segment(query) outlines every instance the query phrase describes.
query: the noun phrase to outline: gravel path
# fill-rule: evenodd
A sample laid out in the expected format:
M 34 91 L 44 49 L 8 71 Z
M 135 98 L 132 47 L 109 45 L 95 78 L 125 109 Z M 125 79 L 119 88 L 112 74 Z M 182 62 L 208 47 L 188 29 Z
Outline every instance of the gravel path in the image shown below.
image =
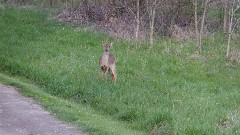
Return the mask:
M 35 104 L 34 103 L 32 99 L 21 96 L 17 90 L 15 88 L 7 86 L 0 84 L 0 135 L 85 135 L 85 134 L 79 131 L 78 131 L 73 127 L 54 118 L 49 114 L 49 112 L 44 111 L 39 105 Z

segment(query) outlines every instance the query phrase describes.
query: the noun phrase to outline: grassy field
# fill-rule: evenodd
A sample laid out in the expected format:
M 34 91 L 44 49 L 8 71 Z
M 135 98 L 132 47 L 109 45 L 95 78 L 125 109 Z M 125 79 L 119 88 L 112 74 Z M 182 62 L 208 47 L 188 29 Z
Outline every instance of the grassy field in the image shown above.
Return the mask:
M 30 9 L 9 8 L 2 6 L 0 8 L 0 72 L 13 76 L 24 78 L 41 87 L 40 91 L 65 101 L 81 105 L 74 107 L 89 106 L 99 115 L 111 118 L 107 121 L 118 121 L 124 124 L 126 128 L 130 128 L 134 132 L 121 132 L 122 128 L 117 132 L 105 129 L 108 125 L 102 124 L 91 126 L 94 122 L 94 117 L 88 122 L 85 121 L 81 123 L 81 113 L 71 113 L 72 107 L 69 107 L 63 117 L 70 122 L 78 122 L 87 127 L 92 127 L 87 131 L 91 134 L 135 134 L 137 131 L 148 134 L 168 134 L 191 135 L 195 134 L 204 135 L 225 135 L 240 134 L 240 85 L 239 81 L 240 75 L 240 67 L 235 63 L 226 61 L 224 57 L 226 48 L 226 42 L 222 36 L 210 37 L 204 41 L 204 51 L 201 57 L 192 59 L 190 55 L 194 53 L 194 43 L 190 42 L 180 42 L 168 39 L 163 39 L 158 41 L 150 51 L 148 45 L 140 45 L 136 48 L 136 44 L 125 41 L 117 40 L 100 33 L 96 33 L 83 28 L 70 27 L 48 19 L 46 12 Z M 112 84 L 110 80 L 106 82 L 99 80 L 99 72 L 98 59 L 102 52 L 102 47 L 101 42 L 107 40 L 115 42 L 111 52 L 117 56 L 117 67 L 118 79 L 116 84 Z M 53 113 L 61 113 L 61 109 Z M 52 108 L 55 108 L 53 101 Z M 94 132 L 90 130 L 98 130 Z

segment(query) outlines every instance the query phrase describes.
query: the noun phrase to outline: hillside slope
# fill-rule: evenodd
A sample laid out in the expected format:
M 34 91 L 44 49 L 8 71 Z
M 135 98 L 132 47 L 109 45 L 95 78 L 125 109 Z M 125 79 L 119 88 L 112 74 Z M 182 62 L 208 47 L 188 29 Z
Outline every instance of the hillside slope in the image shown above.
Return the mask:
M 190 56 L 194 49 L 194 44 L 190 42 L 179 42 L 168 39 L 163 39 L 155 44 L 151 50 L 147 45 L 141 45 L 137 46 L 133 43 L 124 41 L 116 41 L 112 49 L 112 53 L 117 57 L 117 66 L 118 80 L 116 84 L 112 84 L 110 80 L 105 82 L 99 80 L 99 74 L 98 59 L 102 52 L 102 41 L 106 40 L 113 41 L 117 40 L 102 34 L 86 30 L 83 28 L 74 28 L 69 26 L 65 26 L 53 20 L 47 20 L 47 14 L 33 9 L 22 9 L 0 8 L 0 46 L 0 71 L 13 76 L 20 76 L 31 80 L 38 85 L 42 87 L 45 92 L 63 99 L 90 106 L 96 110 L 101 114 L 108 116 L 115 120 L 122 121 L 128 125 L 131 129 L 156 134 L 236 134 L 240 133 L 239 112 L 240 95 L 239 90 L 240 86 L 239 81 L 240 73 L 239 64 L 224 61 L 224 46 L 224 41 L 221 36 L 211 37 L 204 42 L 205 46 L 203 55 L 198 58 Z M 72 121 L 77 121 L 76 117 L 70 117 Z

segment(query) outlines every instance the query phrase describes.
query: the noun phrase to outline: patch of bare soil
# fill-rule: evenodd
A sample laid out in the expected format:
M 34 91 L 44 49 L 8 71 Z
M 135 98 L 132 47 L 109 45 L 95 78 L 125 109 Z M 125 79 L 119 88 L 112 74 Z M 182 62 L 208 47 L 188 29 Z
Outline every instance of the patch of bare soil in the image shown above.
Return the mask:
M 39 105 L 35 104 L 34 103 L 32 99 L 21 96 L 17 90 L 15 88 L 7 86 L 0 84 L 0 134 L 3 135 L 86 135 L 80 131 L 78 131 L 72 126 L 62 122 L 54 118 L 46 111 L 42 109 Z

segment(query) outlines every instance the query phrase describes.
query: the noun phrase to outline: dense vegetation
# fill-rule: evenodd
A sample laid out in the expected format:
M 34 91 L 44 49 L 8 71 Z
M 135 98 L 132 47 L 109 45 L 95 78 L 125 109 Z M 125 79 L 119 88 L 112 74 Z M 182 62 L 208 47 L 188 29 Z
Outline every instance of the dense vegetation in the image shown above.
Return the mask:
M 102 41 L 107 39 L 110 41 L 117 41 L 115 39 L 103 34 L 90 31 L 80 27 L 74 27 L 66 26 L 56 21 L 47 19 L 47 13 L 33 9 L 10 8 L 5 6 L 0 6 L 0 71 L 13 76 L 20 76 L 31 80 L 38 85 L 44 88 L 45 92 L 58 97 L 81 104 L 89 105 L 103 115 L 108 115 L 114 119 L 126 122 L 132 129 L 146 132 L 150 134 L 214 134 L 218 135 L 223 134 L 239 134 L 240 130 L 240 114 L 239 106 L 240 102 L 239 83 L 240 72 L 239 65 L 235 62 L 230 62 L 225 60 L 226 39 L 223 35 L 219 34 L 204 39 L 204 50 L 202 55 L 192 55 L 195 50 L 195 45 L 190 41 L 183 42 L 170 39 L 162 39 L 157 41 L 150 50 L 147 44 L 140 45 L 130 42 L 119 40 L 115 43 L 112 52 L 117 56 L 117 67 L 118 79 L 116 84 L 112 84 L 110 80 L 106 82 L 99 80 L 99 74 L 98 59 L 102 52 Z

